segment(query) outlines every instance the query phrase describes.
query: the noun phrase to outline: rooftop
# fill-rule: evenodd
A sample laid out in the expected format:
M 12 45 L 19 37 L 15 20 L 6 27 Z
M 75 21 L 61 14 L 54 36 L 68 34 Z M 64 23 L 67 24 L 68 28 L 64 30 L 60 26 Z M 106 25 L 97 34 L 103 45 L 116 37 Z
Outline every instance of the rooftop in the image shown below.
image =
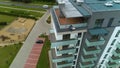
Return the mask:
M 59 17 L 60 14 L 59 9 L 55 9 L 56 14 L 58 18 L 58 19 L 60 25 L 73 24 L 83 23 L 84 21 L 84 19 L 80 17 L 68 18 L 63 17 Z
M 93 10 L 91 11 L 109 11 L 120 10 L 120 4 L 113 2 L 114 0 L 100 0 L 102 1 L 98 0 L 86 0 L 87 5 Z M 111 1 L 111 4 L 113 5 L 109 6 L 104 5 L 109 2 Z
M 66 6 L 61 8 L 63 8 L 62 11 L 63 11 L 66 18 L 77 17 L 82 17 L 83 15 L 73 6 L 69 0 L 58 0 L 58 3 L 63 5 Z M 61 4 L 61 2 L 62 2 L 62 3 Z
M 120 10 L 120 3 L 116 3 L 115 0 L 87 0 L 83 1 L 86 2 L 84 4 L 86 4 L 88 9 L 93 12 L 107 11 L 113 11 Z M 81 8 L 82 6 L 76 4 L 75 8 L 76 7 Z M 75 2 L 71 0 L 71 2 L 75 3 Z M 109 1 L 110 4 L 108 4 Z M 106 4 L 107 4 L 107 5 L 106 6 Z M 86 5 L 84 5 L 84 6 L 85 6 Z

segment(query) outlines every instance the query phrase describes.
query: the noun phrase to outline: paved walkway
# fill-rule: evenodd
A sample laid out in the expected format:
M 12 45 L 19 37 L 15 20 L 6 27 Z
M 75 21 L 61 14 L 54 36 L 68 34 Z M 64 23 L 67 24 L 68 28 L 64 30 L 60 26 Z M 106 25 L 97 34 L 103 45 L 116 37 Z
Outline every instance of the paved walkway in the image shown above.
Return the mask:
M 38 61 L 41 54 L 42 49 L 43 45 L 44 44 L 34 44 L 28 58 L 25 64 L 24 68 L 36 68 L 37 66 Z M 45 41 L 45 39 L 43 38 L 39 38 L 36 40 L 41 40 Z
M 48 17 L 50 13 L 48 10 L 42 17 L 40 20 L 38 20 L 30 33 L 27 38 L 20 50 L 11 64 L 9 68 L 24 68 L 24 64 L 25 64 L 28 57 L 31 51 L 36 39 L 39 35 L 43 33 L 47 33 L 48 34 L 50 29 L 50 25 L 45 22 L 45 21 Z

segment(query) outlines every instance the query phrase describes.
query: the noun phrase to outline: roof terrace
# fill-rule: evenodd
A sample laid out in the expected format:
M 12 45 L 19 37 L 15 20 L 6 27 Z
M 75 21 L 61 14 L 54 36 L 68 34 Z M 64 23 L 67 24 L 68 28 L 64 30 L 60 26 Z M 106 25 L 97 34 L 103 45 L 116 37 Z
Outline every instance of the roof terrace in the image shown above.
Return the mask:
M 60 13 L 59 9 L 55 9 L 55 12 L 58 19 L 60 25 L 64 25 L 73 24 L 78 24 L 86 22 L 84 21 L 86 20 L 82 17 L 67 18 L 58 16 L 60 15 Z

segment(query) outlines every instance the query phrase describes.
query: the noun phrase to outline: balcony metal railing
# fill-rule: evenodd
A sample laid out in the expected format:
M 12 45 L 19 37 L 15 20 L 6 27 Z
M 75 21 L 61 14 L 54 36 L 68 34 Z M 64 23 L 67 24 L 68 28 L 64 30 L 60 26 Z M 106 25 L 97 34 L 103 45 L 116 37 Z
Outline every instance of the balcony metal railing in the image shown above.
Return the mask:
M 87 39 L 85 41 L 87 46 L 96 46 L 103 45 L 105 43 L 105 39 L 102 37 L 100 37 L 100 39 L 95 41 L 91 41 Z

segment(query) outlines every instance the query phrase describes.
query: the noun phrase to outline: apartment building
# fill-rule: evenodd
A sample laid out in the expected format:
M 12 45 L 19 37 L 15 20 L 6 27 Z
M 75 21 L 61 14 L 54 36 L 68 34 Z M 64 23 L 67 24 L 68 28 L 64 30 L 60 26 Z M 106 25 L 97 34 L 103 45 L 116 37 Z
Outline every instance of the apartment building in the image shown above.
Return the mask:
M 51 10 L 51 17 L 52 23 L 51 27 L 52 27 L 50 31 L 51 49 L 49 53 L 50 54 L 49 56 L 50 58 L 51 68 L 119 68 L 120 64 L 120 0 L 57 0 L 58 5 L 54 6 L 53 7 Z

